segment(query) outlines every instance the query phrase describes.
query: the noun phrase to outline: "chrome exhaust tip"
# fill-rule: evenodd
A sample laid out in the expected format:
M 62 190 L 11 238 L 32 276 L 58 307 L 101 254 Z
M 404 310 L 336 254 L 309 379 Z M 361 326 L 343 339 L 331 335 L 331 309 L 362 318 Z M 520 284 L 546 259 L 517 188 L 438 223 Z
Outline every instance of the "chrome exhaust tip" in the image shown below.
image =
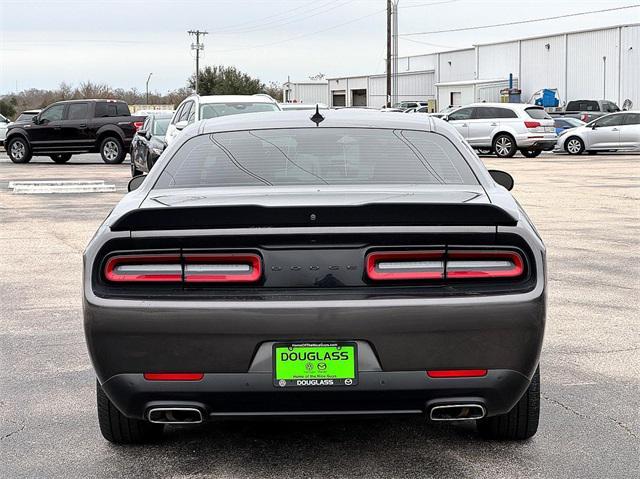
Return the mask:
M 148 413 L 148 419 L 151 423 L 166 424 L 197 424 L 203 422 L 203 416 L 201 410 L 197 408 L 187 407 L 160 407 L 160 408 L 151 408 Z
M 433 406 L 430 411 L 430 420 L 435 421 L 454 421 L 480 419 L 486 416 L 486 410 L 481 404 L 444 404 Z

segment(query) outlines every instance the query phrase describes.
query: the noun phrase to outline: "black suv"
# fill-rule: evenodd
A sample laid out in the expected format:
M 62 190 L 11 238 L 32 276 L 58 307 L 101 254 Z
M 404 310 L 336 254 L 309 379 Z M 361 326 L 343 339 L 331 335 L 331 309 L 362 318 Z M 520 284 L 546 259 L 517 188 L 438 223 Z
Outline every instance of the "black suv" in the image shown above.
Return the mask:
M 136 131 L 143 123 L 144 117 L 132 116 L 126 102 L 117 100 L 90 100 L 85 99 L 57 102 L 45 108 L 28 123 L 14 124 L 9 126 L 5 143 L 9 157 L 15 163 L 28 163 L 34 155 L 50 156 L 56 163 L 66 163 L 73 154 L 99 151 L 104 162 L 111 164 L 121 163 L 124 159 Z

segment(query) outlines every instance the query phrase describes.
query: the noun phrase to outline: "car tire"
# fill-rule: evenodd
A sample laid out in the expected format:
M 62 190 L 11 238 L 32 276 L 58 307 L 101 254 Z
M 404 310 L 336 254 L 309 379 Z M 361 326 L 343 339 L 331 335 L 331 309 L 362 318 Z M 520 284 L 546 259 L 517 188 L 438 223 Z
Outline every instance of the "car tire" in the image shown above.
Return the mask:
M 140 170 L 138 170 L 135 163 L 132 154 L 131 159 L 131 174 L 132 178 L 140 175 L 144 173 Z
M 514 156 L 517 150 L 517 146 L 514 138 L 510 135 L 505 133 L 501 133 L 494 138 L 492 150 L 499 158 L 510 158 Z
M 534 158 L 540 155 L 542 151 L 540 150 L 533 150 L 521 149 L 520 151 L 522 155 L 528 158 Z
M 582 154 L 585 148 L 584 141 L 583 143 L 582 139 L 576 136 L 572 136 L 565 141 L 565 150 L 568 154 L 573 155 L 578 155 Z
M 11 161 L 18 164 L 27 163 L 32 159 L 32 154 L 31 149 L 28 142 L 25 138 L 21 137 L 16 137 L 18 138 L 10 139 L 6 146 L 6 150 Z
M 71 159 L 72 155 L 73 154 L 58 153 L 60 154 L 56 154 L 50 155 L 50 157 L 54 162 L 58 164 L 62 164 L 67 162 Z
M 508 413 L 481 419 L 476 421 L 479 434 L 486 439 L 499 440 L 524 440 L 533 436 L 537 431 L 539 423 L 540 407 L 540 374 L 538 368 L 535 373 L 529 386 L 523 396 L 513 408 Z
M 120 140 L 115 137 L 110 136 L 105 138 L 101 141 L 100 148 L 100 153 L 103 161 L 108 164 L 118 164 L 123 162 L 126 155 L 126 152 Z
M 117 444 L 139 444 L 151 442 L 159 439 L 162 435 L 164 428 L 163 424 L 156 424 L 148 421 L 128 418 L 121 413 L 110 400 L 100 385 L 96 380 L 97 392 L 97 403 L 98 417 L 100 430 L 103 436 L 108 441 Z

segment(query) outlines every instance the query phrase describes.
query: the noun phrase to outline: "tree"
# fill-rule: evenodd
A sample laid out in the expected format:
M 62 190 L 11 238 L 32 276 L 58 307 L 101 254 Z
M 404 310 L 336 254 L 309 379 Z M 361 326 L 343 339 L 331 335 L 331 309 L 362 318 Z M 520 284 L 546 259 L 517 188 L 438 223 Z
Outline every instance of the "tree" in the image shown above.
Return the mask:
M 267 94 L 279 102 L 282 102 L 283 94 L 282 87 L 279 83 L 271 81 L 268 85 L 264 87 L 262 92 Z
M 12 97 L 0 98 L 0 114 L 8 118 L 13 118 L 16 113 L 17 100 L 13 95 Z
M 198 93 L 201 95 L 247 95 L 261 93 L 265 87 L 263 83 L 258 79 L 253 78 L 233 67 L 221 66 L 207 66 L 200 72 L 199 77 Z M 190 88 L 195 88 L 195 74 L 188 80 Z

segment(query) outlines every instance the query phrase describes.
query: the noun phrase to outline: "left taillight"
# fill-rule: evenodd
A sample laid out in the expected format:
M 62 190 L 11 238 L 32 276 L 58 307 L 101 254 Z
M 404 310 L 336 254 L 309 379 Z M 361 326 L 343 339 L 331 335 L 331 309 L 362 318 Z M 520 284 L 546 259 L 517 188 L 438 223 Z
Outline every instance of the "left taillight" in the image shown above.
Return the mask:
M 508 250 L 478 250 L 450 249 L 446 251 L 383 251 L 369 253 L 366 258 L 366 274 L 369 279 L 375 281 L 402 280 L 471 279 L 496 278 L 516 278 L 522 276 L 525 270 L 524 260 L 519 252 Z
M 262 263 L 259 255 L 250 253 L 222 253 L 218 254 L 196 253 L 192 254 L 170 254 L 118 255 L 110 257 L 105 263 L 104 274 L 107 281 L 119 283 L 142 282 L 193 283 L 241 283 L 256 282 L 262 277 Z
M 136 131 L 137 131 L 143 126 L 144 122 L 140 121 L 136 121 L 132 123 Z
M 104 273 L 107 280 L 113 282 L 182 282 L 182 267 L 180 254 L 150 254 L 148 255 L 124 255 L 114 256 L 108 259 L 105 265 Z

